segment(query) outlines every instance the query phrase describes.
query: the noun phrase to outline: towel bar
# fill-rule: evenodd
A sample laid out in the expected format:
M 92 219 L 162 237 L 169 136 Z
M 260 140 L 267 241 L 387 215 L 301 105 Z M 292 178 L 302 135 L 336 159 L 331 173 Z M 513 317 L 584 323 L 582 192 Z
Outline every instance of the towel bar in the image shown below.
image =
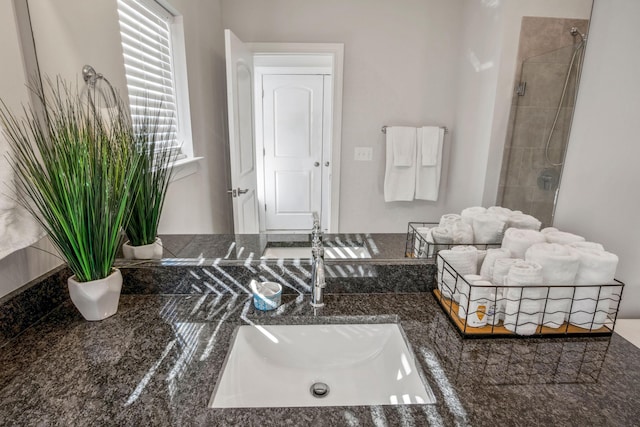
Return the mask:
M 385 133 L 386 135 L 386 131 L 388 126 L 387 125 L 383 125 L 381 129 L 382 133 Z M 445 134 L 449 133 L 448 132 L 448 128 L 446 127 L 441 127 L 444 131 Z

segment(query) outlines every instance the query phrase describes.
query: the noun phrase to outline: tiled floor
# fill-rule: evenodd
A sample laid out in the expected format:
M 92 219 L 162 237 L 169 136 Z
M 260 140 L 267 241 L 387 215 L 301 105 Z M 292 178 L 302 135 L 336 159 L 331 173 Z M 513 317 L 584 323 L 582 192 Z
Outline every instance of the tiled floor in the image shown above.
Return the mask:
M 617 319 L 614 331 L 629 341 L 637 347 L 640 348 L 640 319 Z

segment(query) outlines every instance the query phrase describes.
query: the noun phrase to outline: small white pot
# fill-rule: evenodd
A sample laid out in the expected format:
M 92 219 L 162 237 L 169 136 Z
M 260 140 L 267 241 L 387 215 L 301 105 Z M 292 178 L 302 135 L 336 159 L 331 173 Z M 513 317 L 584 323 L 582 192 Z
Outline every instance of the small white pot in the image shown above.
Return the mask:
M 113 273 L 103 279 L 86 282 L 79 282 L 75 279 L 75 275 L 68 278 L 68 286 L 71 299 L 74 304 L 86 320 L 91 321 L 96 321 L 105 319 L 113 315 L 117 312 L 119 299 L 122 286 L 122 275 L 118 269 L 113 269 Z
M 127 241 L 124 243 L 122 248 L 125 259 L 161 259 L 163 254 L 163 249 L 162 242 L 160 238 L 156 238 L 155 242 L 151 244 L 139 246 L 134 246 L 130 245 L 130 241 Z

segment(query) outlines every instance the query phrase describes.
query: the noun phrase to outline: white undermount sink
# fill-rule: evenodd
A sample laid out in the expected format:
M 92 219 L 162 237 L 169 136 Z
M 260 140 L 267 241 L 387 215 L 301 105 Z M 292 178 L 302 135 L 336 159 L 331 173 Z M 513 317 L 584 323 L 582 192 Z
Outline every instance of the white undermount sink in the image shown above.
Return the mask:
M 240 326 L 237 330 L 223 369 L 209 404 L 213 408 L 343 406 L 414 404 L 426 404 L 435 403 L 434 395 L 418 374 L 412 353 L 408 347 L 398 324 L 343 324 L 339 325 L 290 325 Z
M 371 255 L 365 246 L 328 246 L 324 248 L 324 259 L 366 259 L 371 258 Z M 263 253 L 262 258 L 273 259 L 303 259 L 311 257 L 311 247 L 267 247 Z

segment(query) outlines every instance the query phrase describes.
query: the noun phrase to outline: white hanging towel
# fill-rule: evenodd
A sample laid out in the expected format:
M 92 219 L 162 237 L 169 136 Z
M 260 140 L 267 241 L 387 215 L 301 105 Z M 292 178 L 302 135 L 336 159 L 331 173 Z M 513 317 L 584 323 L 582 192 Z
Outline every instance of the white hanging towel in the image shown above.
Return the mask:
M 385 202 L 400 201 L 410 201 L 414 199 L 415 189 L 416 159 L 416 128 L 410 127 L 387 127 L 386 134 L 386 162 L 384 188 L 384 192 Z
M 0 131 L 0 260 L 11 253 L 31 245 L 41 239 L 45 234 L 43 230 L 32 216 L 22 206 L 15 202 L 15 179 L 14 172 L 9 162 L 7 157 L 10 151 L 9 143 L 5 139 L 4 135 Z
M 440 180 L 442 165 L 442 158 L 444 135 L 444 129 L 440 127 L 430 126 L 418 128 L 417 135 L 417 145 L 418 163 L 415 178 L 415 198 L 423 200 L 437 201 L 438 197 Z

